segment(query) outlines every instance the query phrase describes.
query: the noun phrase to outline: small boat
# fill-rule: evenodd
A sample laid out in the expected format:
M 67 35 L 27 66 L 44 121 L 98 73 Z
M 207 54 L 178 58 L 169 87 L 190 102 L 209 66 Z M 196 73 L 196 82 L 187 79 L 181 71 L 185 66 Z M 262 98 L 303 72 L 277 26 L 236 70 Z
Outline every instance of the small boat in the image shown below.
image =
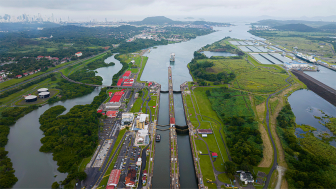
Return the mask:
M 161 136 L 162 135 L 158 134 L 156 136 L 156 142 L 160 142 L 161 138 Z
M 229 30 L 229 32 L 232 32 L 232 30 Z
M 175 54 L 173 52 L 170 57 L 170 62 L 175 62 Z

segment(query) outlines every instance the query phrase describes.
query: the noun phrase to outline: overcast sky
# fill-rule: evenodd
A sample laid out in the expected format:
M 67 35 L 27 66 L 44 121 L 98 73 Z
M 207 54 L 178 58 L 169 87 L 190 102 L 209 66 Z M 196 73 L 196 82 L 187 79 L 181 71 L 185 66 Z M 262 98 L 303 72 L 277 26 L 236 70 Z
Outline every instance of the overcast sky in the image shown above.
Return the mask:
M 106 18 L 111 21 L 116 20 L 140 20 L 148 16 L 166 16 L 175 19 L 182 19 L 186 17 L 193 17 L 196 19 L 202 18 L 216 20 L 224 20 L 234 17 L 256 17 L 266 15 L 275 17 L 290 18 L 299 18 L 303 16 L 310 17 L 335 15 L 336 0 L 0 0 L 0 9 L 1 15 L 6 14 L 17 15 L 25 13 L 31 15 L 37 15 L 37 13 L 49 16 L 53 13 L 56 18 L 62 17 L 63 19 L 69 17 L 74 20 L 90 20 L 94 19 L 103 20 Z

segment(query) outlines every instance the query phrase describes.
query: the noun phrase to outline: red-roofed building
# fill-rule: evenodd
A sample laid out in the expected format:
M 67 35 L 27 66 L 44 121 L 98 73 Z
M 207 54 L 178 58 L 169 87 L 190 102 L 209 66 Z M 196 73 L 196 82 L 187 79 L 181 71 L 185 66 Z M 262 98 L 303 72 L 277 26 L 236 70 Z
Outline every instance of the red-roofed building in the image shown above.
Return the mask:
M 98 109 L 97 112 L 98 113 L 102 113 L 102 109 Z
M 170 126 L 173 127 L 175 126 L 175 119 L 176 118 L 172 117 L 170 119 Z
M 51 57 L 49 56 L 45 56 L 44 58 L 51 60 Z
M 213 152 L 212 153 L 212 157 L 217 158 L 218 157 L 217 153 Z
M 38 59 L 44 58 L 44 56 L 37 56 L 37 60 Z
M 52 57 L 52 60 L 57 60 L 58 62 L 59 58 L 57 57 Z
M 101 47 L 106 50 L 107 50 L 111 47 L 109 46 L 105 46 L 107 47 Z
M 148 86 L 151 86 L 152 84 L 152 82 L 150 82 L 149 81 Z
M 197 129 L 197 132 L 200 134 L 212 134 L 213 133 L 211 129 Z
M 127 177 L 125 179 L 125 183 L 126 187 L 134 187 L 135 185 L 136 174 L 136 170 L 134 169 L 130 169 L 127 174 Z
M 115 92 L 113 96 L 110 100 L 109 102 L 119 102 L 122 97 L 124 93 L 125 92 L 120 91 L 119 92 Z
M 34 74 L 34 72 L 29 72 L 30 75 Z
M 79 52 L 75 53 L 75 56 L 79 57 L 82 56 L 82 52 Z
M 111 174 L 110 174 L 108 182 L 106 186 L 106 189 L 114 189 L 114 187 L 116 187 L 119 181 L 120 177 L 121 170 L 117 169 L 113 169 L 111 172 Z
M 23 73 L 24 76 L 28 76 L 30 74 L 26 73 Z
M 18 75 L 15 77 L 19 78 L 22 78 L 22 75 Z
M 117 93 L 116 91 L 114 95 L 121 96 L 125 93 L 121 91 L 118 91 Z
M 118 111 L 107 111 L 106 115 L 108 116 L 106 117 L 112 118 L 117 116 Z
M 120 78 L 118 81 L 117 86 L 121 86 L 123 81 L 123 78 Z
M 131 71 L 126 71 L 122 77 L 125 79 L 128 79 L 130 76 L 131 75 Z

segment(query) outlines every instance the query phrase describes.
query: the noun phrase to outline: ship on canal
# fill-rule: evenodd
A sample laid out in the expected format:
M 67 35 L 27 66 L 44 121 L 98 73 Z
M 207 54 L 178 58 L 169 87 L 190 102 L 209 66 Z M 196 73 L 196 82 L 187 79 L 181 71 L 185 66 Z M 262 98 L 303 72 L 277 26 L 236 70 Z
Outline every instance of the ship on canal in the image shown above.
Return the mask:
M 170 62 L 175 62 L 175 54 L 173 52 L 170 57 Z
M 316 58 L 315 60 L 314 56 L 305 55 L 301 53 L 296 53 L 295 56 L 300 59 L 311 63 L 316 63 Z
M 156 136 L 156 142 L 160 142 L 161 138 L 161 136 L 162 135 L 158 134 Z

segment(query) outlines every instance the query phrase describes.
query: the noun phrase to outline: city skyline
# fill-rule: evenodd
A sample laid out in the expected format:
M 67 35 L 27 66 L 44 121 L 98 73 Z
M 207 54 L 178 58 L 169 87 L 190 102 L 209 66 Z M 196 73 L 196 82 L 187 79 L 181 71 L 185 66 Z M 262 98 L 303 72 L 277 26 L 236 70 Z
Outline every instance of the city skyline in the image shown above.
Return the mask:
M 98 21 L 105 21 L 105 17 L 109 21 L 141 20 L 146 17 L 151 16 L 157 16 L 162 15 L 173 19 L 182 20 L 188 17 L 193 17 L 194 21 L 203 19 L 213 21 L 222 19 L 233 20 L 243 18 L 256 19 L 264 17 L 265 18 L 300 19 L 323 20 L 331 21 L 336 17 L 332 8 L 336 6 L 336 2 L 329 0 L 316 1 L 308 0 L 298 0 L 294 1 L 288 0 L 281 0 L 271 1 L 263 0 L 230 0 L 224 1 L 214 0 L 210 0 L 206 2 L 198 0 L 193 1 L 187 0 L 183 0 L 179 1 L 175 0 L 170 1 L 164 0 L 139 0 L 113 1 L 99 0 L 94 2 L 86 0 L 80 1 L 70 1 L 60 0 L 56 2 L 50 0 L 40 1 L 36 0 L 26 1 L 20 0 L 10 1 L 0 0 L 0 12 L 16 16 L 24 14 L 33 15 L 41 14 L 50 17 L 53 12 L 54 18 L 67 20 L 68 16 L 75 21 L 89 21 L 95 19 Z M 325 4 L 329 4 L 326 8 Z

